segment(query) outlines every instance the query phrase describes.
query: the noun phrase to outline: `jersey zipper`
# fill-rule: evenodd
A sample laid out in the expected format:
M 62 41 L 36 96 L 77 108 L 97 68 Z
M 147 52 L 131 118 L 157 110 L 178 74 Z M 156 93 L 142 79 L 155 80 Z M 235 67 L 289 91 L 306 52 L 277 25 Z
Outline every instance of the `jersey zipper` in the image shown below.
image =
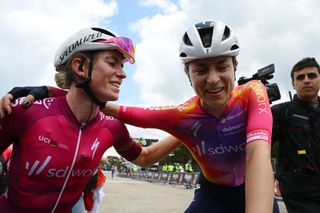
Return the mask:
M 54 213 L 59 203 L 64 191 L 67 184 L 69 178 L 73 170 L 76 160 L 76 159 L 78 155 L 79 148 L 82 134 L 82 130 L 85 125 L 86 125 L 85 123 L 81 123 L 81 125 L 79 129 L 79 132 L 76 147 L 74 154 L 73 160 L 69 171 L 67 176 L 65 180 L 62 188 L 60 192 L 56 202 L 51 212 L 52 213 Z

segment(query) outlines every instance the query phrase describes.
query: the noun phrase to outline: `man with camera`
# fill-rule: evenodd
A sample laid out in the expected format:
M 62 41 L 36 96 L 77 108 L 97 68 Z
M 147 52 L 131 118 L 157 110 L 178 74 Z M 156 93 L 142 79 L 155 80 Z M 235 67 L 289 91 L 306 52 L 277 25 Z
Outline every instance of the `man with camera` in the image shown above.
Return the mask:
M 284 202 L 289 213 L 307 213 L 320 212 L 320 115 L 319 98 L 318 94 L 320 87 L 320 70 L 319 65 L 314 58 L 304 58 L 295 64 L 291 71 L 292 86 L 296 91 L 292 101 L 286 102 L 272 106 L 273 120 L 273 144 L 278 144 L 279 148 L 278 150 L 276 176 L 279 182 L 280 189 Z

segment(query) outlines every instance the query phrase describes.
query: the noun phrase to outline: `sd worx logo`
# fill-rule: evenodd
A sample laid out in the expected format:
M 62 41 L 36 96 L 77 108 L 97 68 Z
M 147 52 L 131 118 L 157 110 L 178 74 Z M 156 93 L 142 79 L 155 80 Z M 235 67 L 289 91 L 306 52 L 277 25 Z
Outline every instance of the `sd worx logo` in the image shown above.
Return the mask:
M 52 158 L 52 156 L 47 156 L 47 158 L 42 162 L 41 163 L 38 159 L 32 163 L 28 161 L 26 162 L 25 167 L 28 176 L 36 176 L 41 174 L 46 168 L 48 164 Z M 47 177 L 52 177 L 65 178 L 70 171 L 69 165 L 64 168 L 58 168 L 60 169 L 54 168 L 50 168 L 45 171 L 47 171 L 45 175 Z M 70 176 L 73 177 L 86 177 L 94 175 L 95 169 L 84 169 L 82 170 L 78 169 L 76 170 L 72 170 Z
M 201 141 L 200 147 L 198 144 L 191 149 L 195 152 L 200 156 L 207 155 L 219 155 L 227 153 L 234 153 L 238 152 L 245 151 L 246 144 L 245 143 L 225 146 L 221 144 L 215 147 L 206 147 L 206 145 L 205 141 Z

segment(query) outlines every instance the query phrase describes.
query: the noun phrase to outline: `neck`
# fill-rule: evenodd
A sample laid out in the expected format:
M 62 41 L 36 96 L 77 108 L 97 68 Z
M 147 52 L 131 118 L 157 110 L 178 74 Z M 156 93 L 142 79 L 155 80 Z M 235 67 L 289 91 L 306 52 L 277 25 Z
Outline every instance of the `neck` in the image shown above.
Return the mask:
M 225 104 L 224 106 L 213 107 L 206 104 L 201 101 L 201 106 L 204 111 L 208 113 L 218 117 L 223 112 L 225 108 Z
M 77 119 L 80 123 L 85 123 L 93 119 L 96 115 L 99 109 L 99 107 L 91 101 L 91 100 L 87 95 L 83 89 L 77 88 L 74 86 L 72 86 L 66 97 L 67 98 L 67 102 L 71 110 Z
M 226 108 L 227 105 L 229 101 L 229 98 L 227 98 L 223 104 L 218 105 L 218 104 L 215 106 L 211 106 L 207 104 L 200 98 L 200 105 L 202 109 L 206 112 L 218 117 L 219 116 L 223 113 Z
M 318 104 L 319 103 L 319 99 L 318 96 L 312 97 L 308 98 L 310 97 L 300 97 L 298 94 L 297 96 L 298 98 L 310 104 Z

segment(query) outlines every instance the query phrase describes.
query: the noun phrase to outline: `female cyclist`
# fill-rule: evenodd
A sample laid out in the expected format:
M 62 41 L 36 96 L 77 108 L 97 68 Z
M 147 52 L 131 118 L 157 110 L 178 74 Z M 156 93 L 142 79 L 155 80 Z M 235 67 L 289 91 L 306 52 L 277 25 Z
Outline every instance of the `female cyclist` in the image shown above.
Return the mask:
M 272 117 L 267 93 L 263 84 L 258 81 L 252 81 L 240 86 L 234 86 L 237 63 L 236 57 L 240 49 L 239 43 L 234 33 L 230 27 L 222 22 L 206 21 L 192 26 L 183 34 L 180 46 L 180 58 L 185 67 L 185 71 L 194 90 L 196 95 L 183 103 L 176 106 L 156 106 L 141 108 L 108 104 L 104 112 L 114 116 L 126 123 L 145 128 L 156 128 L 164 130 L 176 137 L 167 139 L 172 144 L 178 143 L 178 139 L 187 147 L 202 169 L 199 179 L 200 188 L 195 191 L 194 199 L 185 212 L 189 213 L 220 212 L 240 213 L 245 212 L 279 212 L 277 204 L 274 200 L 274 182 L 271 161 L 271 149 Z
M 171 143 L 164 146 L 160 146 L 165 140 L 147 148 L 143 148 L 132 140 L 124 124 L 113 117 L 104 115 L 100 110 L 99 106 L 104 106 L 107 101 L 113 101 L 118 99 L 121 84 L 126 75 L 123 69 L 123 64 L 128 61 L 134 63 L 134 48 L 130 39 L 118 36 L 109 30 L 100 28 L 86 28 L 76 33 L 64 42 L 55 55 L 54 65 L 56 69 L 56 82 L 62 88 L 69 90 L 66 95 L 62 91 L 62 96 L 44 99 L 36 102 L 27 109 L 23 108 L 22 99 L 17 99 L 12 105 L 12 114 L 0 120 L 0 154 L 13 142 L 13 155 L 10 167 L 8 189 L 7 193 L 0 197 L 0 212 L 10 213 L 17 212 L 64 212 L 69 213 L 80 197 L 90 178 L 95 172 L 105 151 L 113 145 L 120 155 L 136 164 L 144 167 L 153 164 L 162 159 L 164 153 L 168 153 L 179 145 Z

